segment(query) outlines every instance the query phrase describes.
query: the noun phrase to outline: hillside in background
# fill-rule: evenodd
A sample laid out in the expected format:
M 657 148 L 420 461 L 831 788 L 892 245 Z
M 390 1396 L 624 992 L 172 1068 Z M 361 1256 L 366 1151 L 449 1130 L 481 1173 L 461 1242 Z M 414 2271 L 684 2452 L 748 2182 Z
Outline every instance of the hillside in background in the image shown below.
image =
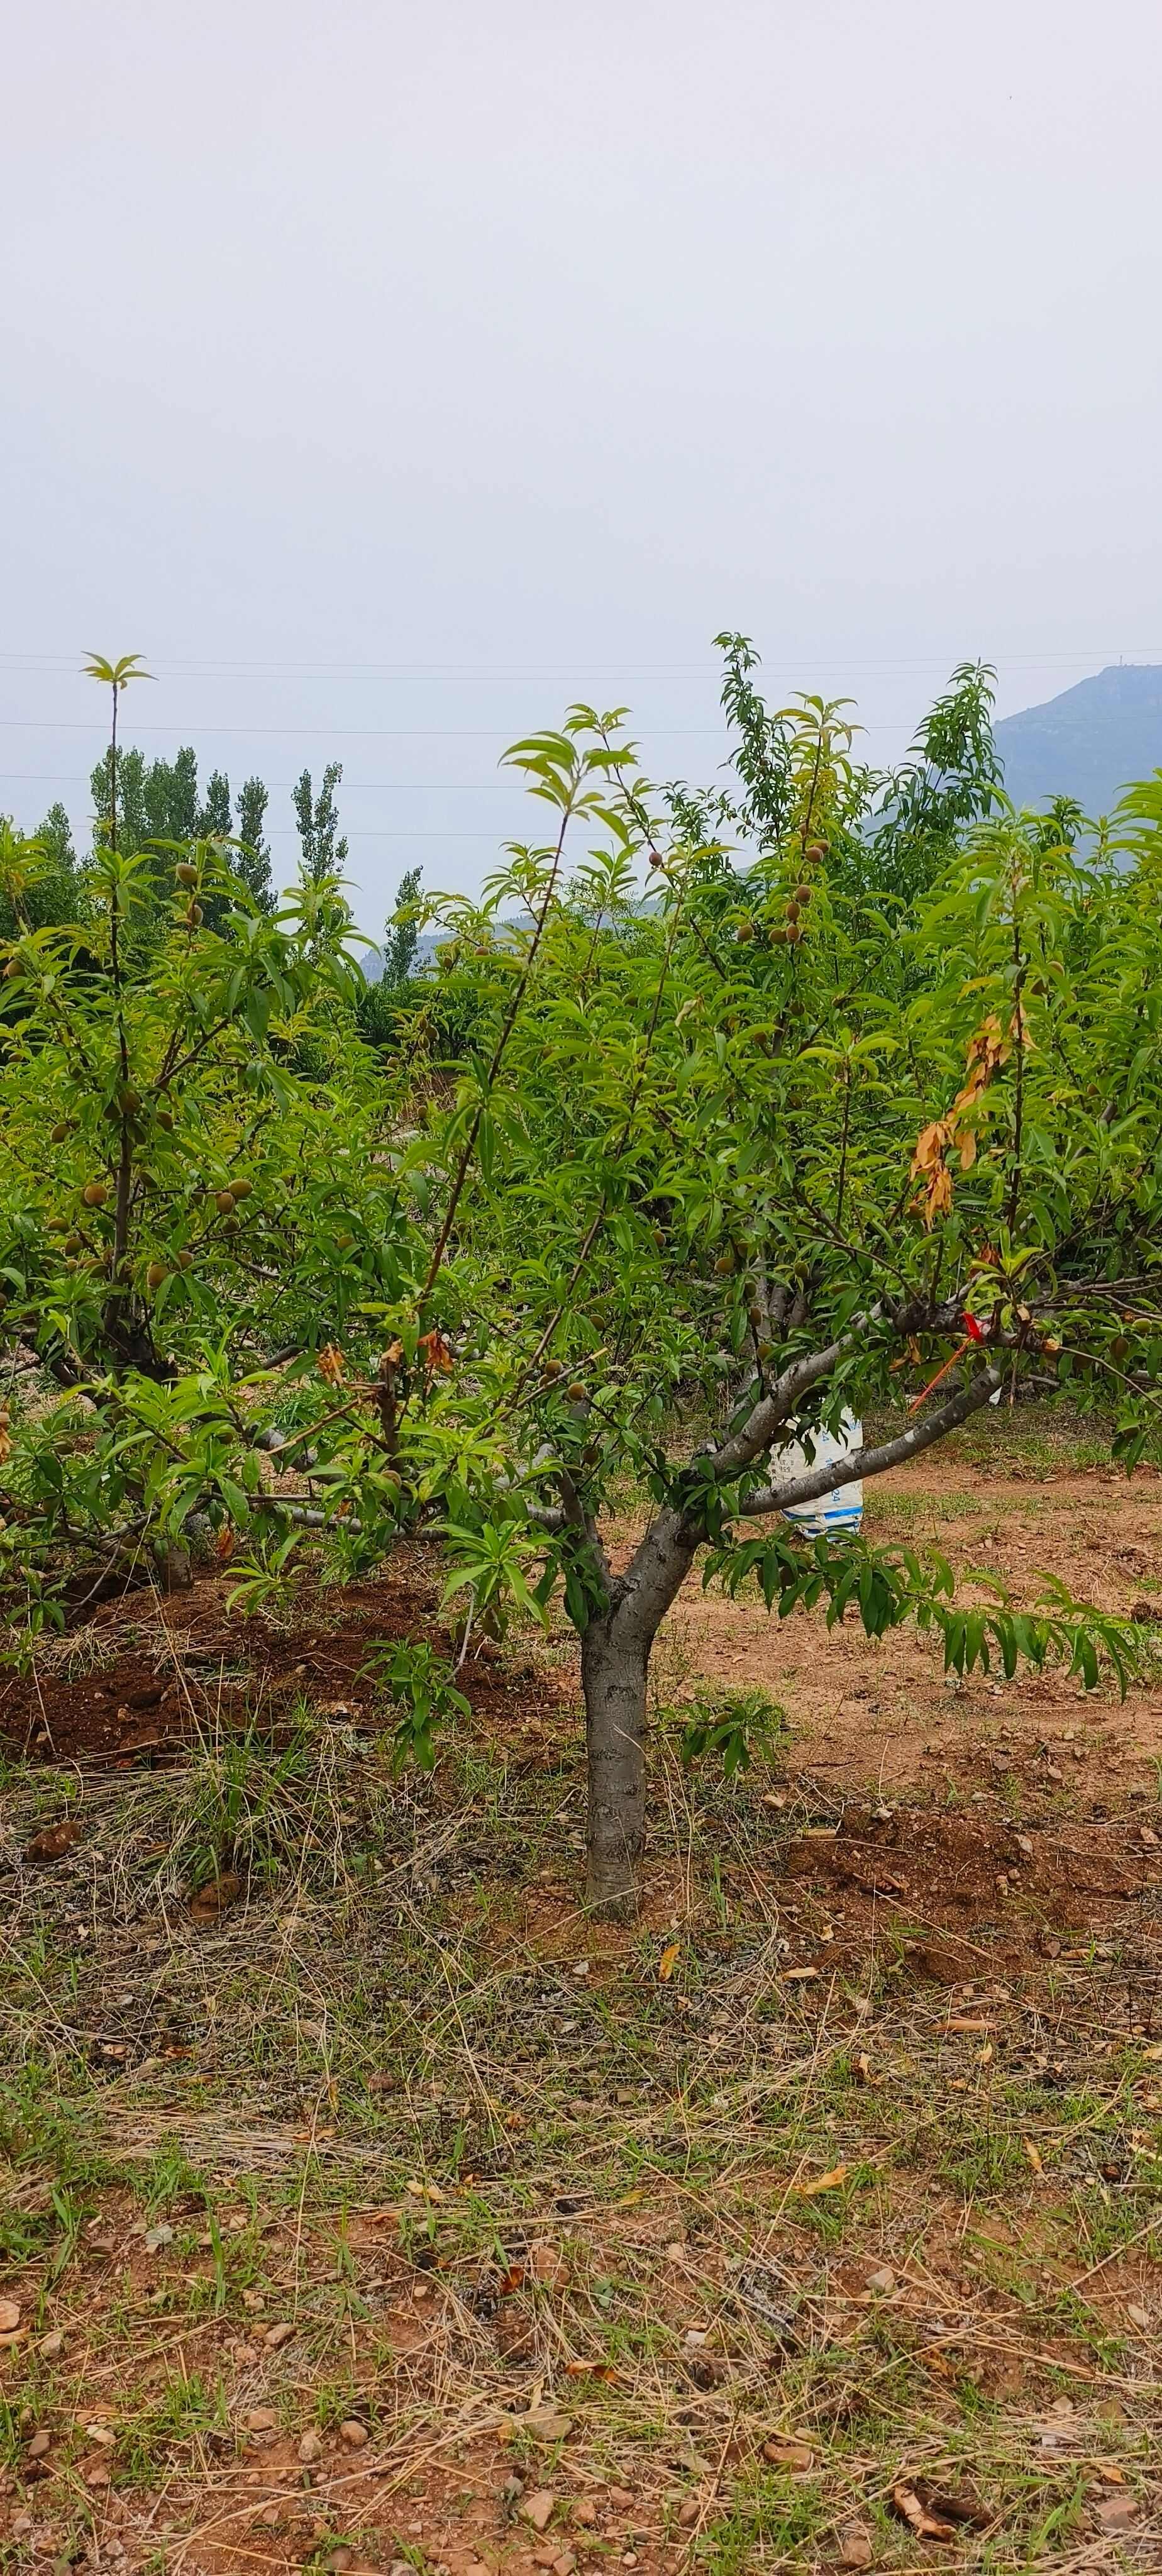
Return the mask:
M 1040 806 L 1058 793 L 1077 799 L 1091 817 L 1111 811 L 1126 783 L 1149 776 L 1162 765 L 1162 665 L 1108 667 L 1046 703 L 1005 718 L 996 725 L 996 740 L 1004 765 L 1006 790 L 1016 805 Z

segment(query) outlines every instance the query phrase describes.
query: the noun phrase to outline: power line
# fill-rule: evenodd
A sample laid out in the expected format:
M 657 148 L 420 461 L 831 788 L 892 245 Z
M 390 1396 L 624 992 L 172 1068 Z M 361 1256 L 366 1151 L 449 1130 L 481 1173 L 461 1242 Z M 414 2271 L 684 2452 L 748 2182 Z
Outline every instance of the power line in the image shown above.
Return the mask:
M 380 792 L 457 793 L 495 793 L 521 795 L 527 792 L 521 780 L 515 778 L 474 781 L 344 781 L 344 794 Z M 6 772 L 0 770 L 0 779 L 26 783 L 91 784 L 90 773 L 40 773 Z M 295 782 L 287 780 L 263 781 L 272 793 L 291 792 Z
M 596 667 L 579 656 L 570 666 L 457 662 L 348 662 L 300 664 L 242 660 L 209 662 L 187 659 L 164 663 L 159 676 L 231 677 L 240 674 L 277 679 L 329 675 L 433 679 L 576 680 L 578 669 L 591 679 L 673 676 L 721 677 L 720 663 L 625 663 Z M 794 673 L 806 667 L 849 668 L 854 672 L 947 669 L 957 658 L 955 653 L 897 656 L 867 656 L 860 651 L 803 649 L 794 660 L 762 661 L 760 667 L 768 674 Z M 997 666 L 1008 669 L 1149 660 L 1162 654 L 1161 647 L 1079 649 L 1070 654 L 1033 652 L 997 655 Z M 40 675 L 86 676 L 70 655 L 18 656 L 0 652 L 0 668 Z
M 326 740 L 377 738 L 450 738 L 495 740 L 504 736 L 505 727 L 359 727 L 247 724 L 204 724 L 191 727 L 175 719 L 167 724 L 135 725 L 134 733 L 163 734 L 170 740 L 177 734 L 211 736 L 235 735 L 247 738 L 284 736 L 292 739 L 315 738 Z M 0 717 L 4 729 L 100 732 L 100 718 L 88 721 Z M 723 731 L 720 724 L 706 727 L 632 728 L 634 738 L 713 738 Z M 882 730 L 899 730 L 895 727 L 878 727 Z

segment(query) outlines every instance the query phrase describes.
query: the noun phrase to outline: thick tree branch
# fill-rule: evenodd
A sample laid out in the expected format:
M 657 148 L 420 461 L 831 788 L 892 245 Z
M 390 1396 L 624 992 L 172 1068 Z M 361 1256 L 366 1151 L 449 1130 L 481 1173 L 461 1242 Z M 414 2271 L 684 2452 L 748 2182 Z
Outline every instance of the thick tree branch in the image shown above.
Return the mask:
M 850 1352 L 864 1341 L 868 1333 L 883 1319 L 883 1309 L 878 1305 L 855 1319 L 845 1332 L 824 1349 L 791 1362 L 759 1400 L 740 1429 L 708 1454 L 717 1482 L 727 1481 L 750 1465 L 769 1448 L 775 1434 L 791 1416 L 800 1400 Z
M 836 1461 L 750 1493 L 738 1508 L 745 1517 L 759 1516 L 815 1500 L 843 1484 L 871 1478 L 919 1454 L 946 1436 L 989 1401 L 1002 1383 L 1002 1371 L 992 1363 L 955 1396 L 925 1419 L 890 1441 L 860 1450 L 841 1462 Z

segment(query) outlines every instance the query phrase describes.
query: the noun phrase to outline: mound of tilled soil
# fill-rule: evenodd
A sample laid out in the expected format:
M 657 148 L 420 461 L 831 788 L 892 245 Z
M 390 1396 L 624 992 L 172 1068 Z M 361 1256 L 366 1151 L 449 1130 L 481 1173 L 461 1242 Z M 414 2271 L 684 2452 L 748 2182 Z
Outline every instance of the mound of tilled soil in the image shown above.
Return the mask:
M 0 1679 L 0 1741 L 12 1752 L 35 1760 L 125 1766 L 179 1759 L 189 1742 L 207 1729 L 276 1722 L 300 1700 L 352 1723 L 369 1722 L 382 1687 L 367 1666 L 377 1647 L 402 1639 L 427 1643 L 454 1660 L 453 1640 L 436 1616 L 437 1591 L 416 1553 L 375 1580 L 313 1595 L 312 1612 L 286 1627 L 264 1618 L 230 1614 L 225 1603 L 226 1582 L 219 1575 L 205 1577 L 177 1596 L 138 1592 L 101 1604 L 84 1630 L 43 1646 L 31 1671 Z M 509 1709 L 525 1708 L 528 1675 L 511 1663 L 503 1673 L 488 1640 L 469 1653 L 456 1683 L 482 1717 L 503 1726 Z M 553 1697 L 551 1684 L 538 1675 L 537 1698 Z
M 1070 1936 L 1102 1932 L 1118 1921 L 1124 1931 L 1136 1928 L 1155 1953 L 1162 1926 L 1162 1838 L 1150 1823 L 1130 1813 L 1112 1820 L 1069 1819 L 1050 1826 L 1030 1820 L 1019 1826 L 994 1813 L 969 1816 L 909 1805 L 890 1809 L 849 1806 L 836 1826 L 809 1828 L 787 1844 L 785 1875 L 814 1898 L 826 1897 L 836 1930 L 850 1939 L 864 1932 L 873 1909 L 886 1929 L 893 1921 L 909 1931 L 908 1964 L 940 1983 L 955 1984 L 973 1972 L 973 1932 L 987 1933 L 994 1963 L 998 1933 L 1025 1957 L 1031 1949 L 1053 1956 Z

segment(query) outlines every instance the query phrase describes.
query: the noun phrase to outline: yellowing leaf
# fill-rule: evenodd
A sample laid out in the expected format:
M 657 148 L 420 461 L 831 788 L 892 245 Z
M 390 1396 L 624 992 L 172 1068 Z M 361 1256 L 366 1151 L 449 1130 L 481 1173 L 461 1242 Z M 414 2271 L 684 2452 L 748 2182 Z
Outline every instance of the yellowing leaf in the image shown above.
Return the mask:
M 665 1982 L 671 1978 L 680 1953 L 680 1944 L 675 1941 L 668 1944 L 662 1952 L 658 1966 L 658 1974 L 660 1981 Z
M 799 2186 L 800 2196 L 811 2197 L 828 2190 L 839 2188 L 846 2182 L 849 2168 L 846 2164 L 841 2164 Z
M 1043 2160 L 1039 2150 L 1031 2139 L 1025 2138 L 1022 2143 L 1028 2160 L 1034 2172 L 1040 2175 L 1043 2171 Z

